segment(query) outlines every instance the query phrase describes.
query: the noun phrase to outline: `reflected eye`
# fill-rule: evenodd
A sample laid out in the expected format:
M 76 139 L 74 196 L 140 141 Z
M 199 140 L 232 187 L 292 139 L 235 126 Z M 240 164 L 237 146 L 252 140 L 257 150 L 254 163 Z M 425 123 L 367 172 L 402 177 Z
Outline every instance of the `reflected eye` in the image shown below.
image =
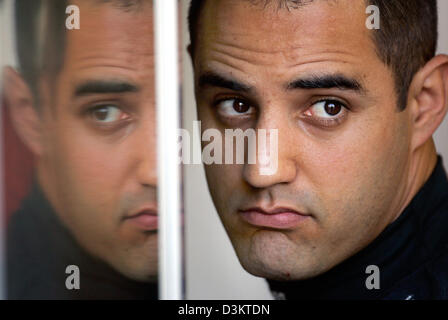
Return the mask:
M 250 114 L 254 113 L 254 108 L 249 104 L 242 100 L 236 99 L 228 99 L 218 102 L 217 105 L 218 113 L 226 117 L 234 117 L 252 115 Z
M 122 110 L 117 107 L 112 105 L 105 105 L 97 107 L 96 107 L 90 111 L 92 117 L 95 121 L 103 123 L 110 123 L 115 122 L 124 118 L 125 113 L 121 111 Z

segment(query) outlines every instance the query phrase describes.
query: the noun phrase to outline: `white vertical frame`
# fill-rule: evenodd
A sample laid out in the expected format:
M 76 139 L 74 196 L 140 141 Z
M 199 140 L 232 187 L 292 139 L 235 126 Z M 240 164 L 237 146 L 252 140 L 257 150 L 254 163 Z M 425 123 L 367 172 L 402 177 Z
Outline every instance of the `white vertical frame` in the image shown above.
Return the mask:
M 4 46 L 6 42 L 5 39 L 5 24 L 6 26 L 5 2 L 0 1 L 0 43 L 2 44 L 0 47 L 0 300 L 5 299 L 6 285 L 5 269 L 6 261 L 4 242 L 4 232 L 5 228 L 4 223 L 5 218 L 4 187 L 3 189 L 4 181 L 3 147 L 3 102 L 2 98 L 3 84 L 3 79 L 4 55 L 5 50 Z
M 6 66 L 16 66 L 15 30 L 14 21 L 14 1 L 10 0 L 0 0 L 0 109 L 0 181 L 0 300 L 7 298 L 6 279 L 6 250 L 5 246 L 6 234 L 6 225 L 4 224 L 6 215 L 5 194 L 4 184 L 5 182 L 3 155 L 5 151 L 3 141 L 3 119 L 4 113 L 2 109 L 6 106 L 2 105 L 3 68 Z
M 178 0 L 155 0 L 155 39 L 156 83 L 157 133 L 158 196 L 159 222 L 159 299 L 169 300 L 182 299 L 182 258 L 181 241 L 180 170 L 178 162 L 177 135 L 180 122 L 179 97 L 178 38 Z

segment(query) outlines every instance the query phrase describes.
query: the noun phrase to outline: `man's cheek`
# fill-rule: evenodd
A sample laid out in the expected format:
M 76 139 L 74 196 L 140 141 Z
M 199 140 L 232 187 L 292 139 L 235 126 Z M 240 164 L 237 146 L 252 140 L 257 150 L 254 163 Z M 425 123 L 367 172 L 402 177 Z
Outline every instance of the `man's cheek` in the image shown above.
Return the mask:
M 362 173 L 362 169 L 366 164 L 365 159 L 366 154 L 355 148 L 351 149 L 350 144 L 337 146 L 333 146 L 324 149 L 314 148 L 313 156 L 307 159 L 303 164 L 302 173 L 299 173 L 299 180 L 301 175 L 307 175 L 307 177 L 314 186 L 315 190 L 318 194 L 325 193 L 325 199 L 340 199 L 342 195 L 340 190 L 350 190 L 353 185 Z M 347 185 L 348 189 L 345 188 Z
M 240 168 L 238 168 L 242 166 L 236 165 L 214 164 L 210 165 L 205 165 L 207 179 L 210 189 L 211 193 L 216 193 L 216 196 L 224 195 L 224 197 L 228 197 L 231 190 L 239 187 L 238 183 L 241 183 L 242 175 Z
M 369 179 L 380 172 L 384 166 L 386 160 L 393 151 L 390 149 L 392 132 L 386 137 L 383 132 L 388 131 L 381 128 L 371 128 L 371 130 L 366 130 L 362 132 L 353 129 L 349 136 L 345 135 L 336 143 L 326 148 L 317 149 L 318 153 L 315 157 L 316 167 L 320 168 L 316 173 L 320 175 L 321 180 L 325 181 L 338 191 L 334 195 L 340 195 L 340 190 L 347 192 L 355 191 Z

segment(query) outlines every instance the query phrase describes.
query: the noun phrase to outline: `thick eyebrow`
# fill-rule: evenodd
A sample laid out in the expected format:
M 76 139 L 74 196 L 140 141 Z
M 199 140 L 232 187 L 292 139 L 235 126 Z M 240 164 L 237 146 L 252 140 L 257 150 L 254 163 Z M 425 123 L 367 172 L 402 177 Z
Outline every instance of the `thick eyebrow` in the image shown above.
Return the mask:
M 92 94 L 117 93 L 134 92 L 139 91 L 139 87 L 133 84 L 124 81 L 108 80 L 91 80 L 80 84 L 76 86 L 74 94 L 76 96 L 82 96 Z
M 363 94 L 367 91 L 365 89 L 357 79 L 351 78 L 338 74 L 333 75 L 317 75 L 300 79 L 295 80 L 291 82 L 287 85 L 287 90 L 300 89 L 330 89 L 335 88 L 341 90 L 351 90 Z
M 198 85 L 201 89 L 208 86 L 224 88 L 240 92 L 249 92 L 253 90 L 251 86 L 241 83 L 233 79 L 231 79 L 213 72 L 206 72 L 199 77 L 198 81 Z

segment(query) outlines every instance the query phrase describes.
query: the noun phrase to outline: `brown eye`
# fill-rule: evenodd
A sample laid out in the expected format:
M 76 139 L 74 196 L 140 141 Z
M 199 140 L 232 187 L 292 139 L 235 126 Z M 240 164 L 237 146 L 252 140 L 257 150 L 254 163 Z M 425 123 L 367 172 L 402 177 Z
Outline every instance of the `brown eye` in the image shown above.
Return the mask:
M 118 107 L 111 105 L 103 105 L 105 106 L 100 106 L 95 108 L 90 111 L 91 116 L 95 121 L 103 123 L 111 123 L 120 120 L 123 115 L 123 113 Z
M 103 109 L 98 109 L 94 111 L 93 110 L 93 114 L 94 118 L 100 121 L 104 121 L 107 120 L 109 113 L 109 111 L 105 108 L 101 108 Z
M 327 114 L 331 116 L 335 116 L 339 114 L 341 111 L 343 107 L 342 106 L 339 102 L 335 101 L 326 101 L 325 104 L 324 109 Z
M 239 113 L 243 113 L 247 112 L 250 108 L 250 106 L 246 104 L 242 101 L 238 100 L 234 100 L 233 107 L 235 111 Z
M 321 127 L 333 127 L 338 125 L 342 123 L 349 113 L 349 108 L 343 103 L 333 99 L 329 99 L 325 100 L 322 100 L 314 103 L 302 114 L 308 121 Z
M 334 100 L 325 100 L 314 103 L 305 113 L 306 116 L 311 117 L 322 119 L 333 119 L 338 117 L 345 113 L 347 109 L 344 104 L 338 101 Z
M 219 102 L 216 104 L 218 114 L 227 117 L 242 117 L 251 115 L 255 113 L 255 108 L 248 103 L 242 100 L 234 99 L 227 99 Z

